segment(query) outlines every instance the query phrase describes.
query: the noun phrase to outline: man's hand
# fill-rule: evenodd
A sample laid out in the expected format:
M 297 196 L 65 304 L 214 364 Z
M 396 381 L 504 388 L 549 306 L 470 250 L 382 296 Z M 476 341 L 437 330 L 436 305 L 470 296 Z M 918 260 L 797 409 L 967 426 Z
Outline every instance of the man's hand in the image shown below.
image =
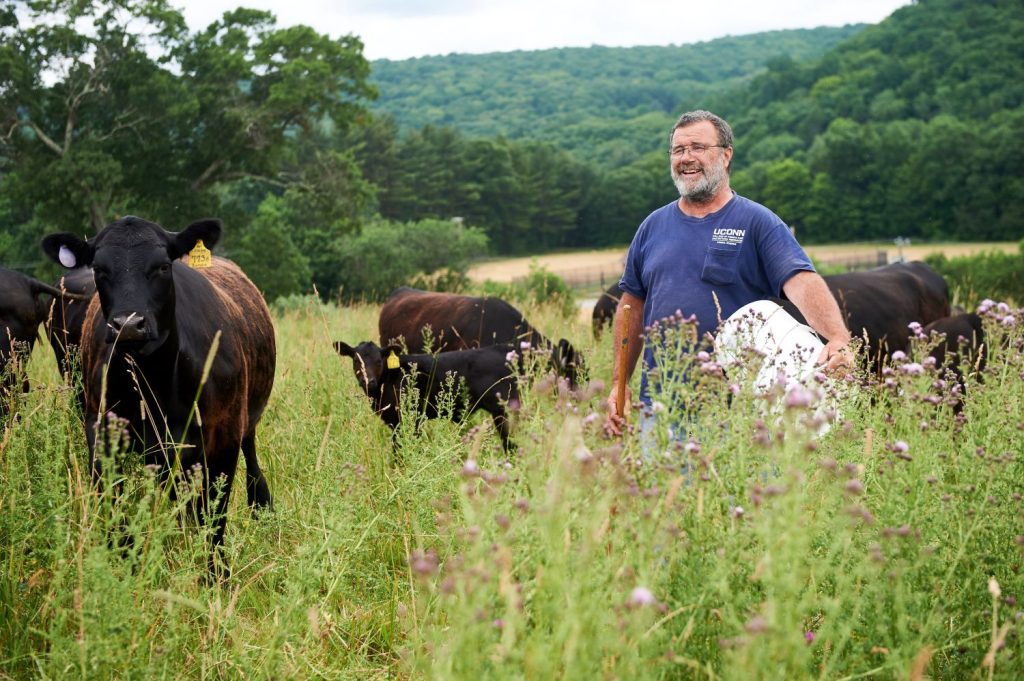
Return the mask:
M 604 430 L 607 437 L 620 437 L 627 427 L 627 417 L 631 408 L 631 392 L 627 386 L 625 390 L 625 403 L 620 415 L 618 400 L 618 387 L 613 383 L 611 393 L 606 402 L 608 413 L 604 426 Z
M 853 371 L 855 357 L 854 352 L 847 342 L 838 341 L 831 341 L 825 345 L 817 360 L 817 365 L 822 365 L 826 373 L 841 379 Z

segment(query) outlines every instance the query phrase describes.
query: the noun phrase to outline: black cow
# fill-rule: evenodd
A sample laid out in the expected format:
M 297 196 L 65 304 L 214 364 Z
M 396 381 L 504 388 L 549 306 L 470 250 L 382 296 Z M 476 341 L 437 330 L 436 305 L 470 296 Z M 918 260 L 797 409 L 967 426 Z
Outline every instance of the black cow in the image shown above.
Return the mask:
M 449 293 L 431 292 L 401 286 L 392 293 L 381 309 L 379 319 L 380 342 L 384 345 L 404 342 L 409 353 L 426 351 L 423 335 L 428 326 L 434 338 L 433 351 L 453 351 L 499 344 L 511 344 L 518 347 L 527 342 L 532 349 L 550 349 L 550 364 L 557 374 L 566 377 L 573 388 L 582 377 L 583 363 L 581 354 L 564 338 L 554 345 L 531 325 L 520 311 L 505 301 L 495 297 L 473 297 Z
M 45 294 L 60 300 L 64 294 L 56 288 L 21 273 L 0 267 L 0 415 L 6 414 L 10 400 L 20 382 L 22 391 L 27 392 L 30 386 L 23 369 L 38 336 L 39 325 L 46 319 L 48 303 L 39 296 Z
M 940 370 L 951 372 L 959 385 L 961 393 L 967 391 L 961 367 L 965 364 L 980 374 L 984 370 L 987 359 L 987 349 L 985 345 L 985 334 L 980 316 L 974 313 L 963 313 L 941 318 L 930 323 L 923 327 L 922 332 L 926 337 L 939 339 L 938 345 L 930 352 Z M 958 398 L 953 403 L 954 411 L 958 412 L 962 410 L 962 401 Z
M 80 359 L 79 348 L 89 300 L 96 291 L 92 269 L 88 267 L 78 267 L 69 271 L 55 283 L 55 288 L 82 296 L 84 300 L 69 298 L 55 299 L 46 318 L 46 332 L 50 343 L 54 351 L 58 366 L 66 380 L 71 380 L 71 373 L 78 368 Z
M 365 342 L 353 347 L 339 340 L 333 344 L 340 355 L 352 358 L 354 371 L 358 382 L 369 398 L 375 410 L 389 427 L 396 431 L 401 421 L 400 401 L 403 395 L 403 377 L 411 374 L 420 400 L 417 409 L 427 418 L 439 418 L 438 398 L 446 383 L 446 377 L 451 375 L 461 394 L 456 397 L 452 417 L 457 419 L 481 409 L 491 414 L 505 449 L 510 449 L 508 409 L 516 410 L 520 404 L 516 374 L 522 370 L 522 359 L 512 346 L 500 345 L 431 354 L 401 354 L 401 346 L 391 345 L 383 348 L 371 342 Z
M 622 294 L 622 290 L 619 285 L 618 280 L 604 291 L 595 304 L 592 315 L 592 328 L 595 339 L 599 339 L 605 326 L 612 326 L 615 313 Z
M 909 352 L 911 331 L 909 326 L 913 321 L 923 325 L 949 315 L 950 305 L 948 287 L 943 277 L 923 262 L 895 263 L 875 269 L 823 276 L 838 304 L 854 339 L 868 338 L 864 355 L 867 368 L 877 373 L 888 356 L 897 351 Z M 802 323 L 806 323 L 805 318 L 789 300 L 771 298 Z
M 854 338 L 867 337 L 867 357 L 872 367 L 879 368 L 884 358 L 898 350 L 906 352 L 910 349 L 910 322 L 916 322 L 923 325 L 950 314 L 949 288 L 943 277 L 925 263 L 916 261 L 907 263 L 897 263 L 870 270 L 829 275 L 825 279 L 846 318 L 849 330 Z
M 95 480 L 101 477 L 97 447 L 112 447 L 106 422 L 111 411 L 126 420 L 130 446 L 142 455 L 146 464 L 158 466 L 165 480 L 172 470 L 201 470 L 200 513 L 209 510 L 210 492 L 221 478 L 224 484 L 215 509 L 209 515 L 215 524 L 210 565 L 214 572 L 226 524 L 225 513 L 241 448 L 245 458 L 248 500 L 250 506 L 270 507 L 269 488 L 256 460 L 255 431 L 272 389 L 276 360 L 275 336 L 269 312 L 259 292 L 235 264 L 215 257 L 207 268 L 193 269 L 179 260 L 201 241 L 212 248 L 222 233 L 220 220 L 201 219 L 177 234 L 141 218 L 128 216 L 111 223 L 89 242 L 67 233 L 47 235 L 42 244 L 47 255 L 67 266 L 93 266 L 97 294 L 89 305 L 81 335 L 85 427 Z

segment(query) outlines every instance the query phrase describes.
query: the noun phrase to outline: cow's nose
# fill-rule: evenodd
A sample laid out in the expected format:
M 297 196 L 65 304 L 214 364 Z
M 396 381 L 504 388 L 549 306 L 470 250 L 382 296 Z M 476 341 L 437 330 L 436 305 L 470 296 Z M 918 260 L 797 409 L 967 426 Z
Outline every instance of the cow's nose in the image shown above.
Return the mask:
M 144 316 L 137 313 L 122 313 L 112 316 L 108 325 L 108 340 L 118 340 L 131 342 L 148 340 L 148 325 Z

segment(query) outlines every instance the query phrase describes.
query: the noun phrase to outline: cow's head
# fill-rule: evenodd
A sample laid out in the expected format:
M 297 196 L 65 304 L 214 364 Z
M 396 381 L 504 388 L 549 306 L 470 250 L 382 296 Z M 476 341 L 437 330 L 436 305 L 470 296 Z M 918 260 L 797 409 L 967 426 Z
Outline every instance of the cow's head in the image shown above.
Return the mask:
M 575 389 L 583 376 L 583 355 L 575 349 L 567 339 L 561 338 L 557 345 L 552 347 L 551 362 L 552 366 L 558 375 L 567 378 L 571 389 Z
M 333 346 L 340 355 L 352 358 L 354 371 L 357 381 L 367 395 L 376 397 L 380 392 L 381 384 L 387 371 L 395 369 L 388 369 L 388 358 L 393 354 L 397 357 L 401 351 L 401 347 L 397 345 L 390 345 L 383 349 L 372 342 L 363 342 L 354 347 L 350 346 L 342 341 L 336 341 Z
M 218 241 L 223 226 L 217 219 L 206 219 L 195 222 L 180 232 L 168 232 L 159 225 L 134 216 L 127 216 L 107 225 L 94 239 L 84 240 L 72 234 L 62 233 L 48 235 L 42 242 L 43 249 L 50 258 L 68 268 L 92 266 L 102 311 L 107 327 L 107 341 L 140 355 L 150 354 L 166 341 L 174 325 L 174 292 L 172 263 L 191 251 L 200 239 L 209 249 Z
M 37 337 L 39 325 L 45 318 L 49 306 L 39 296 L 50 288 L 34 279 L 15 271 L 0 268 L 0 383 L 9 389 L 18 382 L 18 375 L 22 375 L 22 382 L 26 392 L 28 387 L 27 379 L 24 374 L 24 366 L 17 368 L 12 364 L 15 359 L 25 361 Z M 0 394 L 0 412 L 7 402 Z

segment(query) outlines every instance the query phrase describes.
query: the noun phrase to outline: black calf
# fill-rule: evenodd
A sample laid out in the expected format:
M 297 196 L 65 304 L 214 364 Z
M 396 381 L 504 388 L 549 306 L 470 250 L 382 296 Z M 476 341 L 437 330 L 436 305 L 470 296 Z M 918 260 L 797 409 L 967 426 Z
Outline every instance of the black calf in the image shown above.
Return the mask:
M 416 409 L 426 418 L 439 418 L 438 398 L 450 374 L 469 401 L 455 399 L 453 418 L 457 419 L 481 409 L 491 414 L 505 449 L 510 449 L 508 409 L 516 410 L 520 404 L 516 375 L 521 368 L 521 357 L 512 346 L 495 346 L 431 354 L 400 354 L 400 347 L 393 344 L 384 349 L 371 342 L 364 342 L 354 347 L 340 341 L 333 344 L 339 354 L 352 358 L 357 380 L 386 424 L 396 431 L 401 419 L 402 377 L 410 375 L 419 394 L 420 403 Z

